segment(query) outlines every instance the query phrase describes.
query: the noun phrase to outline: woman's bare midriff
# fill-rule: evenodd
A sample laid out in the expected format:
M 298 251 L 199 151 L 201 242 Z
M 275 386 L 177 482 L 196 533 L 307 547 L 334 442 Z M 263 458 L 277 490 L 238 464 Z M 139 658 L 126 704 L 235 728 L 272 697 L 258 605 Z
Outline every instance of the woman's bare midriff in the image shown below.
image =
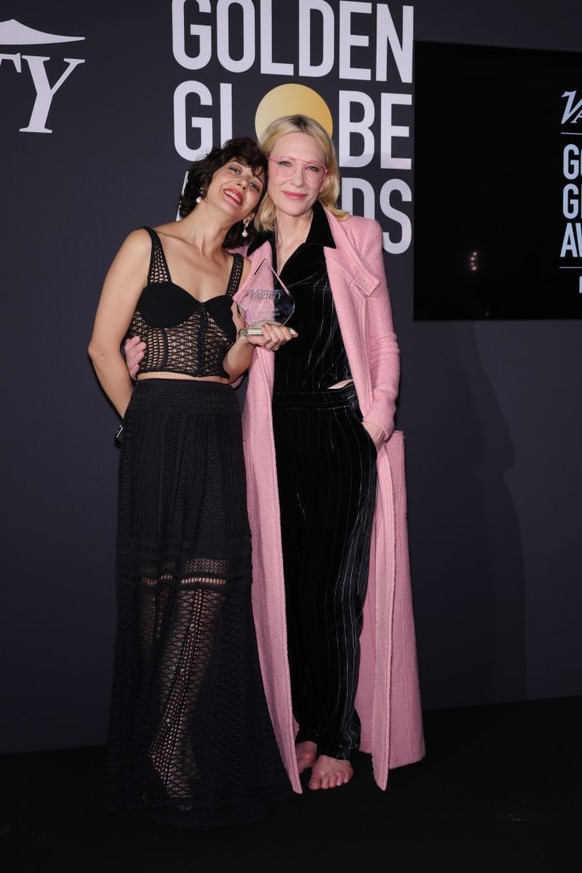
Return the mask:
M 175 379 L 193 381 L 207 381 L 216 382 L 224 384 L 230 384 L 228 379 L 218 376 L 194 377 L 186 374 L 167 372 L 169 371 L 154 371 L 137 375 L 137 380 L 139 381 L 152 378 L 161 379 Z

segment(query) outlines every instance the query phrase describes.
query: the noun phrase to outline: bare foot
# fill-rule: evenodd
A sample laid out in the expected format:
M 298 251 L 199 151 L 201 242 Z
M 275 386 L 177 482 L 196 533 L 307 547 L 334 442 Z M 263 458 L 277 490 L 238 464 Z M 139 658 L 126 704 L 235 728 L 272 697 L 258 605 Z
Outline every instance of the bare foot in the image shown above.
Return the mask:
M 311 741 L 303 741 L 296 744 L 295 748 L 298 768 L 300 774 L 313 765 L 317 757 L 317 745 Z
M 320 755 L 314 764 L 308 786 L 312 790 L 335 788 L 348 783 L 353 776 L 353 769 L 351 763 L 347 760 L 341 760 L 324 755 Z

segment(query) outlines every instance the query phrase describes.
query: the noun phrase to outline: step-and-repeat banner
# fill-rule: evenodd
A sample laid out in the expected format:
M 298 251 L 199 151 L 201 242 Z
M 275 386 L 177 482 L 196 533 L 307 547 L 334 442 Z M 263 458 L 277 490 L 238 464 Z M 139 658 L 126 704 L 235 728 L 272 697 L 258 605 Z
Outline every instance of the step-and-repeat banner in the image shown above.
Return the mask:
M 2 215 L 2 342 L 5 376 L 2 459 L 5 606 L 2 610 L 0 634 L 9 657 L 1 662 L 4 711 L 0 751 L 103 742 L 107 715 L 114 612 L 114 554 L 117 454 L 112 442 L 116 418 L 96 384 L 86 353 L 100 287 L 107 267 L 125 235 L 136 227 L 173 219 L 186 170 L 194 159 L 234 135 L 258 136 L 270 119 L 297 111 L 315 116 L 330 131 L 338 152 L 343 180 L 341 206 L 382 223 L 388 277 L 396 316 L 412 309 L 413 6 L 397 2 L 355 2 L 348 0 L 166 0 L 154 3 L 105 1 L 98 3 L 3 2 L 0 25 L 0 207 Z

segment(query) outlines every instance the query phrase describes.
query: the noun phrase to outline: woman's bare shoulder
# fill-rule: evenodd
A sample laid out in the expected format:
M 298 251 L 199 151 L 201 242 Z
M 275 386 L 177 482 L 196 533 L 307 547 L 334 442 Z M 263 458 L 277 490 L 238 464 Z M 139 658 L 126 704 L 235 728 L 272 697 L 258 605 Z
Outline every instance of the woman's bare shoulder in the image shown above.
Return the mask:
M 151 248 L 151 239 L 145 227 L 141 227 L 133 230 L 128 233 L 123 242 L 122 246 L 133 251 L 138 252 Z
M 151 252 L 151 240 L 147 231 L 143 228 L 138 228 L 129 232 L 122 242 L 118 250 L 115 258 L 115 262 L 120 263 L 140 263 L 149 257 Z

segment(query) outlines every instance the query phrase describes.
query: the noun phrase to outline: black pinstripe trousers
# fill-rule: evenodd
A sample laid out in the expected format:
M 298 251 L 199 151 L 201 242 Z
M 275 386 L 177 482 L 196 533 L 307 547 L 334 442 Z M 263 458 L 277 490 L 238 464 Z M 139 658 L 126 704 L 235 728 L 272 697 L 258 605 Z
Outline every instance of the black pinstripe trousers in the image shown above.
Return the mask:
M 371 533 L 376 491 L 376 448 L 361 422 L 362 418 L 353 383 L 342 388 L 310 392 L 276 392 L 272 400 L 282 532 L 290 672 L 294 714 L 299 726 L 297 741 L 311 740 L 318 744 L 318 753 L 347 760 L 360 741 L 360 722 L 354 704 L 359 671 L 363 602 L 366 594 Z

